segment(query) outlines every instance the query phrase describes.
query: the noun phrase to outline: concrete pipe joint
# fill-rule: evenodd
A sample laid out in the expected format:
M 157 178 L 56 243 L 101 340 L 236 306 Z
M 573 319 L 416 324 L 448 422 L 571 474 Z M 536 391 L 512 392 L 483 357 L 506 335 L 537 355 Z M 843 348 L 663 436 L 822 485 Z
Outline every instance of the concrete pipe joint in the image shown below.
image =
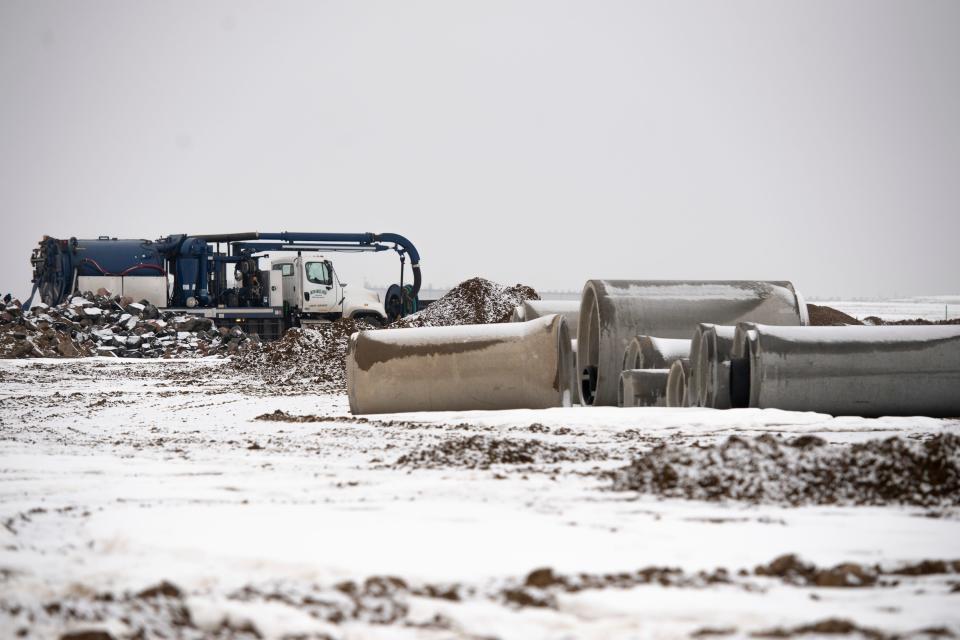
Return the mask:
M 618 406 L 623 407 L 654 406 L 659 407 L 665 407 L 669 373 L 669 369 L 634 369 L 622 371 L 620 375 L 618 397 Z
M 746 320 L 778 325 L 801 325 L 807 322 L 806 305 L 791 283 L 782 281 L 674 281 L 613 280 L 588 280 L 581 295 L 577 364 L 582 404 L 612 406 L 617 402 L 618 381 L 626 348 L 630 340 L 637 335 L 689 339 L 699 323 L 730 325 Z
M 699 335 L 699 347 L 691 357 L 691 376 L 688 381 L 691 397 L 691 403 L 700 406 L 721 409 L 730 408 L 729 385 L 729 364 L 737 327 L 702 324 L 698 327 Z
M 934 417 L 960 417 L 960 326 L 912 326 L 778 327 L 756 324 L 738 328 L 730 374 L 731 398 L 734 407 L 774 408 L 873 417 L 888 415 L 920 415 Z
M 689 392 L 687 388 L 687 383 L 690 373 L 690 363 L 688 359 L 681 359 L 675 361 L 671 366 L 668 373 L 667 387 L 666 392 L 666 407 L 686 407 L 690 406 L 689 399 Z
M 526 322 L 480 325 L 362 331 L 350 336 L 347 358 L 347 389 L 351 411 L 356 414 L 451 410 L 538 408 L 570 406 L 572 394 L 570 372 L 572 365 L 571 342 L 563 316 L 550 315 Z

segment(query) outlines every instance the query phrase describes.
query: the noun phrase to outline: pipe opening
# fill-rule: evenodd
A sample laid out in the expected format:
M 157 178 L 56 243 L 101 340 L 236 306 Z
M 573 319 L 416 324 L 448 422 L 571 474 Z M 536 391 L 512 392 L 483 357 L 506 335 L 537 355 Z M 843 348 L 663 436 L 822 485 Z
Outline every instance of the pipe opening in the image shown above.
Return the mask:
M 731 408 L 745 408 L 749 407 L 750 391 L 750 382 L 751 370 L 749 357 L 743 358 L 734 358 L 730 360 L 730 384 L 729 382 Z
M 592 405 L 595 395 L 597 387 L 597 383 L 598 367 L 594 366 L 588 366 L 583 371 L 581 375 L 581 391 L 584 402 L 588 405 Z
M 580 393 L 584 405 L 593 405 L 595 401 L 599 383 L 600 347 L 600 314 L 596 292 L 588 286 L 584 291 L 580 309 L 580 315 L 581 321 L 578 328 L 578 346 L 577 361 L 580 378 Z

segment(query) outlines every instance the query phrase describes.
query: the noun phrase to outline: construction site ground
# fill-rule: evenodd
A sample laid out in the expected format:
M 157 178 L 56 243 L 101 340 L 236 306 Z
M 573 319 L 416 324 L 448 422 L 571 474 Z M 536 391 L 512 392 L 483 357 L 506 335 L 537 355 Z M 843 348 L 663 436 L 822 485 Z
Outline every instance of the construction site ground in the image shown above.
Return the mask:
M 738 482 L 768 487 L 761 499 L 698 499 L 614 489 L 617 471 L 656 447 L 744 446 L 749 456 L 766 447 L 816 444 L 825 450 L 895 437 L 907 447 L 935 441 L 955 448 L 960 421 L 913 418 L 862 419 L 769 410 L 567 408 L 535 411 L 436 413 L 352 417 L 343 392 L 314 392 L 311 386 L 252 384 L 223 359 L 141 360 L 89 358 L 0 361 L 0 635 L 7 637 L 96 637 L 537 638 L 799 637 L 842 632 L 854 637 L 936 637 L 960 631 L 960 512 L 954 499 L 924 499 L 924 487 L 908 488 L 890 500 L 855 491 L 836 504 L 791 504 L 774 490 L 785 480 L 757 465 L 745 466 Z M 875 451 L 864 465 L 865 477 L 887 462 Z

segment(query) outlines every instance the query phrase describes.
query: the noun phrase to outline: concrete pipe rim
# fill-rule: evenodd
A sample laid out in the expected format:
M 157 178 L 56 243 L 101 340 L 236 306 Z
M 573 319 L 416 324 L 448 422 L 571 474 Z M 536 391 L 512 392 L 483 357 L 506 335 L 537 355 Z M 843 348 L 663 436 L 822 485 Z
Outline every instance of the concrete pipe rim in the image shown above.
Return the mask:
M 580 309 L 580 321 L 577 334 L 578 347 L 577 352 L 577 368 L 579 380 L 579 392 L 582 405 L 587 406 L 593 405 L 596 398 L 599 382 L 599 353 L 600 333 L 599 329 L 600 319 L 598 298 L 592 282 L 588 280 L 583 291 Z

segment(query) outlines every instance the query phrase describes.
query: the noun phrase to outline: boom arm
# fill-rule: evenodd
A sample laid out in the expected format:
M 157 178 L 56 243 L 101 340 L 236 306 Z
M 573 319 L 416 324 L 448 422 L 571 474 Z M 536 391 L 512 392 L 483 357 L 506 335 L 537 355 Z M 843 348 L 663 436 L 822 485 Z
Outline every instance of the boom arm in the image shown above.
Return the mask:
M 377 234 L 371 233 L 312 233 L 290 232 L 271 233 L 251 232 L 250 233 L 201 235 L 195 237 L 207 242 L 230 242 L 235 250 L 252 253 L 259 252 L 285 250 L 360 251 L 382 251 L 393 250 L 402 256 L 409 255 L 414 278 L 413 287 L 413 296 L 418 295 L 421 285 L 420 256 L 413 243 L 402 235 L 390 233 Z

